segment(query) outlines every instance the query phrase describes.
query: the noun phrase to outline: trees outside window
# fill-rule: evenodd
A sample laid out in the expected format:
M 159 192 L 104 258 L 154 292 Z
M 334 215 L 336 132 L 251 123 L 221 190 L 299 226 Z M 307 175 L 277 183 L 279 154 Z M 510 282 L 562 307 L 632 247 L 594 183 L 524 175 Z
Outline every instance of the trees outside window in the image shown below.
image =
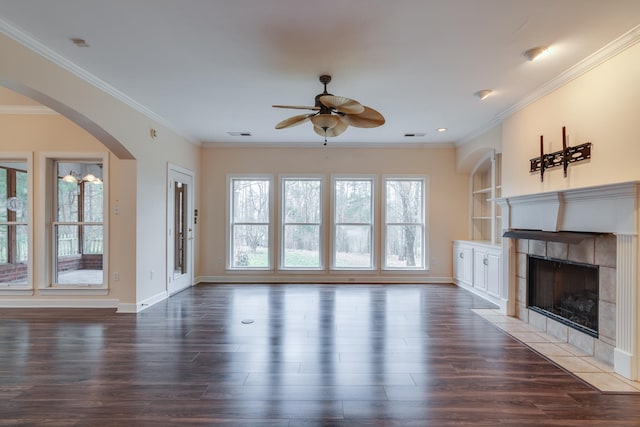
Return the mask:
M 270 196 L 271 178 L 256 178 L 232 177 L 230 181 L 230 261 L 231 268 L 245 269 L 258 268 L 271 268 L 270 243 L 271 203 Z
M 382 176 L 382 185 L 378 188 L 375 175 L 336 175 L 331 178 L 330 199 L 325 197 L 325 177 L 321 175 L 282 175 L 274 193 L 272 176 L 228 175 L 228 204 L 229 214 L 227 267 L 238 270 L 304 270 L 308 271 L 351 270 L 427 270 L 427 228 L 426 223 L 427 177 L 414 175 Z M 324 210 L 328 200 L 331 207 L 329 216 Z M 330 229 L 325 228 L 325 218 L 330 218 Z M 377 213 L 382 220 L 378 226 Z M 274 199 L 278 200 L 277 206 L 272 205 Z M 376 200 L 382 201 L 376 206 Z
M 384 266 L 388 269 L 423 269 L 425 265 L 424 257 L 425 249 L 425 178 L 384 178 L 385 199 L 384 224 L 384 243 L 385 249 Z
M 373 228 L 374 224 L 373 207 L 374 182 L 372 178 L 335 178 L 333 184 L 333 201 L 334 205 L 333 220 L 334 225 L 333 240 L 333 264 L 334 268 L 372 269 L 374 267 L 373 260 Z
M 282 268 L 301 269 L 318 269 L 322 267 L 321 247 L 322 211 L 321 205 L 322 201 L 322 180 L 315 178 L 282 178 L 282 197 L 283 201 L 282 216 Z

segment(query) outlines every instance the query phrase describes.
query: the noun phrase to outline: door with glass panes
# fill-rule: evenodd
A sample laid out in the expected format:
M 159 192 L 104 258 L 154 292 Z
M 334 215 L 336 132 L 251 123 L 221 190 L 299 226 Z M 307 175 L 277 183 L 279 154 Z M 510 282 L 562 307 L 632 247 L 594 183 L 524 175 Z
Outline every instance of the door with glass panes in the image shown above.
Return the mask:
M 193 205 L 193 172 L 173 166 L 169 167 L 167 226 L 168 279 L 167 290 L 170 294 L 178 292 L 192 285 L 194 276 L 193 271 L 194 224 Z

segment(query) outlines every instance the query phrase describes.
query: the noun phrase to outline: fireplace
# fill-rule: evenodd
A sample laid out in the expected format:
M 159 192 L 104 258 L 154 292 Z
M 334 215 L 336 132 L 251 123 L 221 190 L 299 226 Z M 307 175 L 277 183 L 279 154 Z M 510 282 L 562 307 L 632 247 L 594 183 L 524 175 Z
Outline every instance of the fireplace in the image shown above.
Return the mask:
M 538 230 L 553 235 L 566 232 L 602 233 L 598 236 L 588 237 L 579 242 L 559 242 L 540 236 L 515 237 L 507 236 L 503 239 L 503 278 L 510 288 L 504 293 L 506 312 L 555 337 L 612 366 L 614 371 L 627 379 L 640 380 L 640 323 L 637 316 L 640 310 L 640 224 L 637 217 L 640 206 L 640 182 L 627 182 L 602 186 L 554 190 L 543 193 L 508 196 L 499 200 L 502 210 L 502 230 Z M 598 314 L 597 337 L 581 331 L 529 307 L 528 280 L 529 256 L 564 260 L 574 263 L 598 265 Z
M 598 338 L 599 276 L 599 267 L 596 265 L 580 263 L 557 259 L 528 255 L 528 277 L 527 281 L 528 297 L 528 308 L 594 337 Z

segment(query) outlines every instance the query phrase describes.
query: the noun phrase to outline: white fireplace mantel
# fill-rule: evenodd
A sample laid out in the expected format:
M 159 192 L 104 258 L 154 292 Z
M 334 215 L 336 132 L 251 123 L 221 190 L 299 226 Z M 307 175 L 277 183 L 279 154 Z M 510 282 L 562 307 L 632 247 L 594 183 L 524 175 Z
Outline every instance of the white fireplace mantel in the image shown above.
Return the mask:
M 503 212 L 503 229 L 520 229 L 539 230 L 555 232 L 562 231 L 595 232 L 622 234 L 637 234 L 636 207 L 640 182 L 627 183 L 579 189 L 565 190 L 529 195 L 502 198 L 498 201 L 503 207 L 507 207 L 508 216 Z
M 615 234 L 617 243 L 616 280 L 616 340 L 613 363 L 615 372 L 631 380 L 638 380 L 640 376 L 640 262 L 638 207 L 640 203 L 640 181 L 577 189 L 560 190 L 551 192 L 502 198 L 497 202 L 502 206 L 503 222 L 503 231 L 522 229 L 554 232 L 563 231 L 605 233 Z M 505 238 L 502 245 L 503 251 L 503 284 L 505 284 L 503 298 L 506 299 L 507 314 L 514 315 L 516 289 L 515 248 L 512 239 Z

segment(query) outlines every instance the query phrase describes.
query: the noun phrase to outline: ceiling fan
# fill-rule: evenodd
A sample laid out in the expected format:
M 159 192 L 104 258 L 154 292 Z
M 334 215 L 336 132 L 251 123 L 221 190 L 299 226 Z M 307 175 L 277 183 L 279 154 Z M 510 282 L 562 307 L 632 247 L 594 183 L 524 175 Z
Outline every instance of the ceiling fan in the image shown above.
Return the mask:
M 384 117 L 377 111 L 361 104 L 355 100 L 340 96 L 336 96 L 327 92 L 327 84 L 332 80 L 330 75 L 321 75 L 319 79 L 324 86 L 324 92 L 315 96 L 315 106 L 272 105 L 276 108 L 301 109 L 311 110 L 315 112 L 291 117 L 282 121 L 275 126 L 276 130 L 298 125 L 310 120 L 313 124 L 314 131 L 319 135 L 324 137 L 325 146 L 327 142 L 327 137 L 334 137 L 340 135 L 350 126 L 365 128 L 371 128 L 380 126 L 385 123 Z

